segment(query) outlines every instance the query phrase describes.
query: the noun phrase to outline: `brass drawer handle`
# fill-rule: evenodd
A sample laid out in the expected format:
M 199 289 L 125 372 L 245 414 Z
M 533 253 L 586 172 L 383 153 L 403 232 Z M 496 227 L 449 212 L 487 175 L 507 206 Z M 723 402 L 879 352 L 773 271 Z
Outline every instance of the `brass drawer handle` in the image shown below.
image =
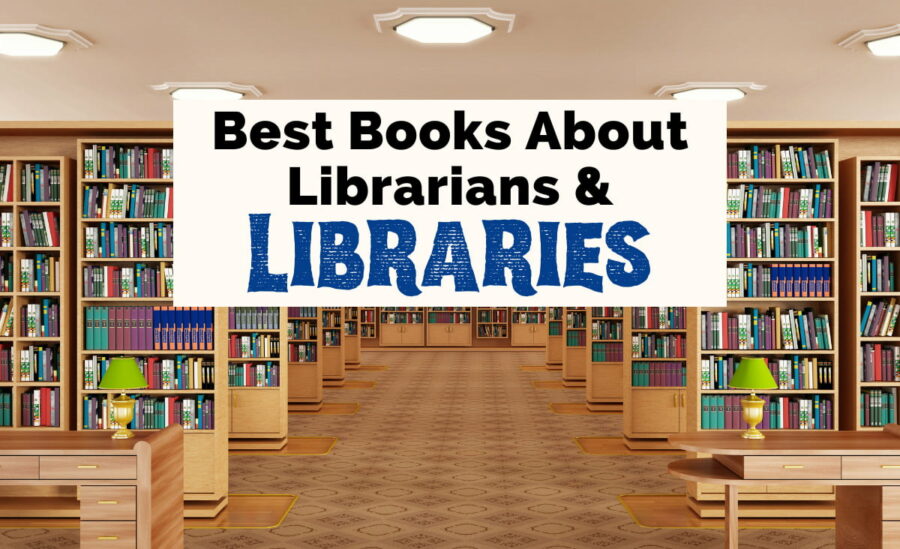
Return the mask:
M 119 537 L 117 536 L 98 536 L 97 540 L 108 541 L 114 541 L 119 539 Z
M 119 501 L 115 500 L 99 500 L 97 503 L 100 505 L 117 505 Z
M 80 469 L 97 469 L 100 467 L 97 465 L 78 465 L 77 468 Z
M 783 468 L 786 469 L 803 469 L 806 467 L 803 465 L 784 465 Z
M 881 465 L 881 468 L 884 469 L 900 469 L 900 465 Z

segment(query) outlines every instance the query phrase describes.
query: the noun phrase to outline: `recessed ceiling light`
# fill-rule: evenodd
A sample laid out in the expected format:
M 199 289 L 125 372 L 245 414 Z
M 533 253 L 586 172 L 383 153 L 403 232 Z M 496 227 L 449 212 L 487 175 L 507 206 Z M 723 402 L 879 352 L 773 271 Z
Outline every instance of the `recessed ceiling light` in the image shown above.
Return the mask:
M 505 24 L 507 33 L 512 31 L 515 15 L 496 12 L 490 8 L 399 8 L 393 12 L 373 15 L 377 31 L 382 32 L 382 23 L 397 22 L 392 27 L 398 34 L 421 43 L 432 44 L 460 44 L 472 42 L 491 34 L 497 27 L 488 21 L 496 21 L 500 27 Z
M 681 100 L 706 100 L 733 101 L 745 97 L 749 92 L 763 90 L 767 86 L 749 82 L 687 82 L 679 84 L 662 86 L 654 93 L 658 97 L 672 96 L 670 97 Z
M 900 56 L 900 24 L 890 26 L 871 29 L 863 29 L 853 34 L 841 41 L 838 45 L 847 48 L 859 43 L 864 43 L 870 52 L 876 56 Z
M 866 42 L 866 45 L 873 54 L 877 56 L 900 56 L 900 34 L 889 37 Z
M 68 42 L 74 43 L 84 48 L 90 47 L 92 43 L 71 29 L 61 29 L 35 24 L 5 24 L 0 26 L 0 54 L 10 56 L 33 57 L 43 57 L 57 55 Z
M 238 84 L 231 82 L 167 82 L 162 84 L 151 86 L 153 90 L 169 93 L 173 99 L 182 100 L 237 100 L 249 95 L 259 97 L 263 94 L 253 85 Z

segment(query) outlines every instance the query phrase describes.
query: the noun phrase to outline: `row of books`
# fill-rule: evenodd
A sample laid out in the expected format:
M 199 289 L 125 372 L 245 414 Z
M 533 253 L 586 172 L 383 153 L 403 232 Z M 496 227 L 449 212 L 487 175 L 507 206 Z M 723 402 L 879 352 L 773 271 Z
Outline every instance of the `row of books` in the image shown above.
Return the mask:
M 834 428 L 834 411 L 833 402 L 829 397 L 818 395 L 798 397 L 782 397 L 766 395 L 758 395 L 765 401 L 763 409 L 763 419 L 757 428 L 764 429 L 788 429 L 811 430 L 817 429 L 828 430 Z M 748 425 L 743 421 L 741 401 L 743 395 L 701 395 L 701 429 L 747 429 Z
M 7 247 L 5 248 L 13 247 L 15 244 L 13 224 L 13 212 L 9 211 L 0 212 L 0 247 Z
M 682 362 L 645 362 L 637 361 L 632 363 L 632 377 L 631 384 L 635 387 L 686 387 L 687 383 L 686 363 Z
M 543 324 L 546 320 L 546 314 L 543 312 L 514 312 L 512 315 L 512 324 Z
M 85 185 L 83 192 L 83 199 L 82 218 L 88 219 L 103 218 L 117 219 L 172 218 L 174 214 L 174 189 L 169 186 L 162 188 L 134 184 L 126 185 L 122 188 L 109 188 L 105 186 Z
M 179 424 L 186 430 L 215 430 L 215 399 L 208 395 L 162 397 L 158 396 L 139 395 L 133 397 L 136 401 L 134 405 L 134 417 L 127 427 L 131 429 L 162 429 L 173 424 Z M 118 429 L 119 427 L 113 420 L 111 413 L 112 409 L 107 397 L 102 395 L 88 395 L 83 397 L 83 415 L 82 428 L 87 429 Z
M 829 179 L 833 178 L 830 154 L 829 149 L 823 149 L 817 153 L 811 146 L 791 146 L 781 147 L 781 159 L 782 177 L 786 179 Z
M 234 330 L 278 330 L 280 326 L 280 307 L 229 307 L 228 312 L 228 328 Z
M 621 339 L 623 336 L 623 329 L 621 321 L 611 320 L 592 320 L 591 328 L 592 340 L 600 340 Z
M 860 246 L 865 247 L 897 247 L 897 235 L 898 223 L 900 223 L 900 212 L 874 212 L 870 210 L 862 210 L 860 213 Z
M 20 258 L 19 291 L 24 292 L 55 292 L 59 291 L 59 258 L 54 255 L 50 255 L 38 253 L 31 257 Z
M 59 247 L 61 244 L 58 221 L 59 213 L 53 210 L 37 212 L 26 210 L 20 211 L 21 232 L 23 245 L 29 247 Z
M 0 292 L 12 292 L 15 285 L 14 274 L 14 265 L 12 252 L 0 253 Z
M 859 368 L 859 380 L 866 382 L 900 382 L 900 345 L 896 345 L 877 343 L 862 343 L 860 350 L 861 362 Z
M 228 354 L 229 358 L 278 358 L 280 350 L 280 340 L 278 336 L 266 333 L 253 333 L 243 335 L 233 334 L 229 335 L 229 341 Z
M 10 300 L 5 300 L 0 308 L 0 336 L 5 337 L 13 337 L 14 318 L 14 314 Z
M 288 307 L 288 318 L 318 318 L 318 307 Z
M 795 263 L 773 264 L 735 263 L 726 268 L 727 286 L 727 298 L 753 297 L 831 297 L 832 265 L 828 263 Z
M 127 178 L 140 179 L 171 179 L 173 166 L 173 148 L 162 148 L 155 146 L 133 145 L 103 145 L 95 144 L 84 149 L 83 160 L 83 178 L 88 179 L 109 179 L 114 178 L 123 179 Z
M 469 324 L 471 321 L 471 315 L 467 312 L 428 312 L 428 324 Z
M 374 308 L 370 308 L 368 309 L 359 309 L 359 320 L 364 323 L 376 323 L 376 312 Z
M 740 223 L 728 223 L 727 257 L 732 258 L 823 258 L 830 257 L 829 228 L 811 224 L 807 225 L 786 224 L 768 222 L 757 225 L 751 225 Z
M 885 389 L 862 389 L 860 396 L 860 426 L 871 427 L 880 427 L 897 422 L 897 388 L 887 388 Z
M 23 165 L 21 173 L 19 201 L 30 202 L 60 202 L 61 177 L 59 164 L 33 163 L 28 162 Z M 5 197 L 9 195 L 4 193 L 0 188 L 0 196 Z M 2 180 L 2 174 L 0 174 L 0 180 Z
M 744 313 L 723 311 L 719 312 L 707 311 L 702 312 L 700 325 L 701 349 L 708 350 L 828 350 L 833 349 L 829 315 L 819 314 L 808 308 L 802 310 L 788 309 L 782 312 L 780 308 L 776 307 L 762 312 L 756 308 L 745 309 Z
M 754 145 L 750 147 L 729 150 L 727 154 L 727 178 L 732 179 L 772 179 L 777 177 L 777 171 L 775 157 L 775 151 L 772 147 Z
M 290 320 L 288 323 L 288 339 L 293 340 L 315 340 L 318 336 L 318 329 L 317 322 L 313 320 Z
M 215 363 L 211 359 L 186 355 L 133 357 L 148 384 L 147 390 L 211 390 L 215 388 Z M 94 355 L 83 360 L 83 387 L 86 391 L 99 389 L 99 385 L 110 364 L 111 357 L 99 355 Z
M 20 321 L 20 335 L 26 337 L 60 337 L 60 307 L 58 301 L 54 299 L 46 298 L 38 302 L 28 303 L 21 307 L 22 315 Z
M 877 299 L 873 301 L 867 301 L 861 316 L 860 331 L 860 336 L 867 337 L 888 337 L 894 335 L 898 314 L 900 314 L 900 305 L 894 297 L 889 300 Z
M 586 328 L 587 324 L 587 311 L 567 311 L 566 316 L 566 324 L 567 328 Z
M 889 254 L 869 254 L 863 253 L 860 258 L 859 267 L 859 289 L 864 292 L 894 292 L 896 287 L 895 280 L 895 266 L 893 260 Z
M 685 329 L 686 325 L 686 307 L 634 307 L 632 310 L 632 329 Z
M 508 311 L 505 309 L 481 309 L 477 311 L 477 318 L 479 323 L 504 323 L 508 322 Z
M 731 187 L 727 191 L 726 214 L 727 218 L 796 218 L 800 219 L 815 218 L 831 218 L 834 214 L 834 197 L 832 189 L 817 185 L 813 188 L 803 188 L 743 185 Z
M 861 201 L 866 202 L 890 202 L 897 201 L 898 197 L 897 193 L 898 173 L 898 164 L 891 162 L 877 162 L 863 164 L 862 170 L 863 171 L 862 178 Z
M 145 297 L 157 297 L 172 298 L 174 291 L 174 268 L 164 263 L 157 265 L 151 264 L 137 263 L 133 266 L 105 265 L 86 265 L 83 269 L 83 297 L 111 297 L 122 298 Z
M 358 320 L 345 320 L 344 325 L 344 334 L 354 336 L 352 335 L 357 335 L 358 329 Z
M 632 336 L 632 358 L 685 358 L 687 350 L 686 347 L 687 338 L 685 334 L 636 334 Z
M 363 338 L 376 338 L 376 326 L 373 324 L 362 324 L 360 331 L 360 336 Z
M 18 369 L 20 382 L 55 382 L 60 381 L 60 358 L 58 348 L 51 346 L 37 346 L 32 345 L 19 350 L 19 360 Z
M 547 307 L 548 320 L 553 321 L 562 319 L 563 311 L 563 307 Z M 610 312 L 615 310 L 617 308 L 611 308 L 607 307 L 605 308 L 592 308 L 593 312 Z M 605 316 L 607 315 L 593 314 L 593 316 Z
M 622 362 L 624 359 L 624 344 L 619 342 L 593 342 L 591 348 L 591 362 Z
M 102 222 L 98 226 L 84 227 L 84 253 L 86 258 L 171 258 L 173 254 L 173 241 L 174 231 L 171 223 L 148 223 L 142 226 L 112 222 Z
M 570 347 L 581 347 L 586 345 L 586 334 L 584 330 L 574 329 L 576 330 L 568 330 L 566 334 L 566 345 Z
M 381 311 L 381 324 L 421 324 L 423 321 L 423 313 L 387 312 Z
M 214 338 L 214 321 L 213 308 L 190 307 L 102 306 L 89 306 L 84 308 L 85 350 L 212 350 Z
M 341 346 L 341 334 L 340 330 L 330 329 L 323 329 L 322 334 L 322 342 L 324 346 Z
M 60 387 L 42 387 L 26 391 L 21 394 L 21 414 L 20 425 L 24 427 L 60 427 Z
M 334 328 L 339 328 L 341 325 L 341 314 L 340 310 L 329 310 L 323 308 L 321 311 L 321 320 L 323 329 Z
M 288 344 L 288 358 L 289 362 L 317 362 L 317 344 L 312 342 L 302 343 L 292 342 Z
M 228 381 L 230 387 L 278 387 L 280 384 L 280 368 L 278 363 L 271 362 L 259 363 L 230 363 L 228 365 Z
M 508 337 L 508 327 L 504 324 L 479 324 L 477 327 L 477 335 L 481 338 L 504 338 Z
M 13 404 L 11 391 L 0 389 L 0 427 L 8 427 L 12 426 L 12 412 Z
M 0 162 L 0 202 L 14 202 L 13 185 L 13 164 L 8 162 Z
M 834 365 L 832 360 L 815 357 L 802 357 L 794 355 L 789 357 L 773 358 L 765 358 L 768 367 L 780 390 L 830 390 L 834 388 Z M 730 389 L 729 384 L 742 357 L 728 356 L 703 356 L 700 362 L 700 380 L 701 390 L 719 390 Z
M 0 382 L 8 382 L 13 381 L 13 367 L 12 344 L 8 343 L 0 343 Z

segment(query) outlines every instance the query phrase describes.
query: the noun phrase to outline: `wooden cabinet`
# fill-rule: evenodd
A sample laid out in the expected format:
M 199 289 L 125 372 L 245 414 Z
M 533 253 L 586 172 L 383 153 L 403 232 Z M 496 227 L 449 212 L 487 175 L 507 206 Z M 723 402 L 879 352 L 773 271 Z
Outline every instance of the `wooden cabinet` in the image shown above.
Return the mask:
M 511 346 L 516 347 L 540 347 L 547 345 L 547 324 L 512 324 L 511 329 Z
M 687 418 L 685 403 L 686 395 L 686 390 L 677 388 L 651 388 L 637 389 L 633 388 L 631 396 L 631 427 L 630 432 L 637 436 L 645 436 L 682 432 L 686 430 Z
M 231 412 L 230 435 L 247 435 L 260 438 L 280 438 L 286 435 L 286 404 L 281 397 L 281 389 L 277 387 L 251 387 L 249 388 L 230 388 L 230 394 Z
M 593 403 L 623 402 L 623 374 L 624 368 L 623 364 L 605 364 L 592 362 L 588 364 L 586 378 L 586 398 L 589 409 Z
M 471 324 L 465 324 L 431 324 L 427 325 L 427 346 L 472 346 L 472 331 Z
M 289 372 L 288 381 L 288 399 L 292 404 L 314 404 L 320 406 L 323 399 L 322 367 L 320 362 L 297 362 L 289 364 L 288 368 Z
M 422 324 L 380 324 L 379 329 L 380 345 L 384 347 L 399 346 L 425 346 L 425 326 Z

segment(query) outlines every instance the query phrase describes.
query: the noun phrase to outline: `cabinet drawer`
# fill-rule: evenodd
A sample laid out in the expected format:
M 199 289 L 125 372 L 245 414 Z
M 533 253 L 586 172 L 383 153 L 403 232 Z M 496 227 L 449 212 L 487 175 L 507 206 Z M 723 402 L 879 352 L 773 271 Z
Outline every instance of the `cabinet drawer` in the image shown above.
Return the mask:
M 0 456 L 0 479 L 37 479 L 39 470 L 39 460 L 38 456 Z
M 109 521 L 136 520 L 136 486 L 81 486 L 80 499 L 81 520 L 86 521 L 104 520 Z
M 746 456 L 744 460 L 744 479 L 841 479 L 841 456 Z
M 40 479 L 136 479 L 136 456 L 40 456 Z
M 847 479 L 900 479 L 900 456 L 844 456 L 842 460 L 842 478 Z
M 80 531 L 81 549 L 132 549 L 136 547 L 136 523 L 132 521 L 83 521 L 80 525 Z

